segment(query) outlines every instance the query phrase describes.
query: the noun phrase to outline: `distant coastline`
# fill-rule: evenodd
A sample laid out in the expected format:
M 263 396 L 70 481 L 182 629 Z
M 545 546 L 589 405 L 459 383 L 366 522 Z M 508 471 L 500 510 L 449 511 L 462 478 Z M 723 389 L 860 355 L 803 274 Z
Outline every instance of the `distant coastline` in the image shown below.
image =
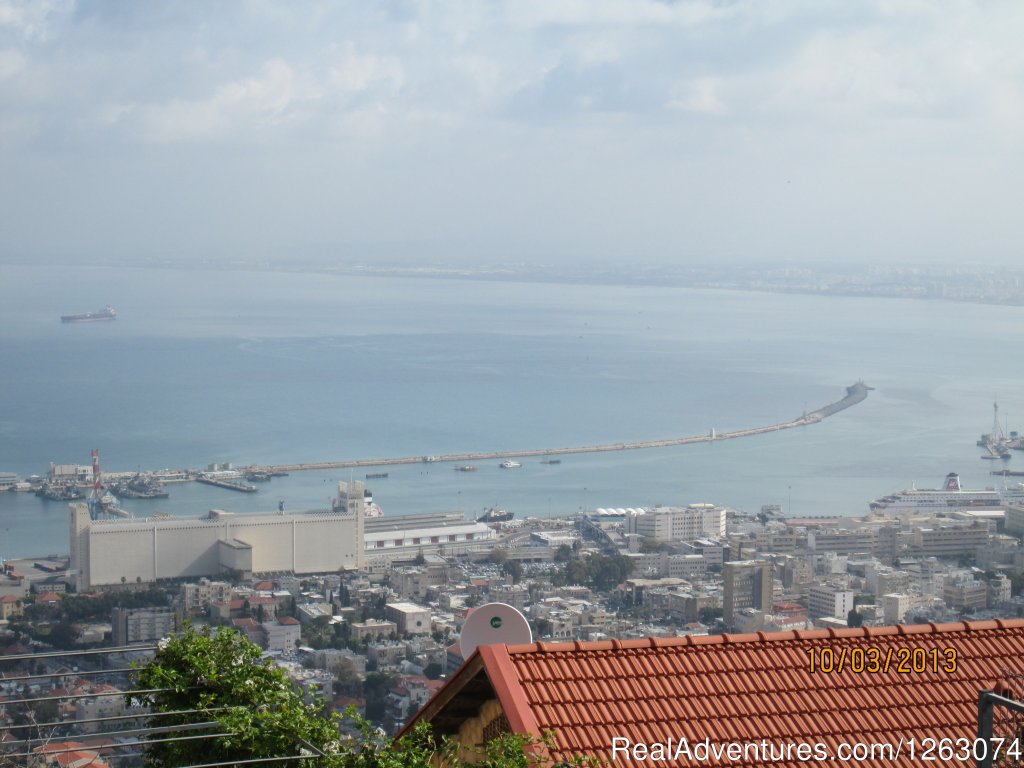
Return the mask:
M 274 259 L 169 259 L 159 258 L 123 259 L 106 257 L 77 259 L 69 263 L 59 257 L 33 259 L 6 255 L 4 262 L 28 266 L 68 266 L 106 268 L 189 269 L 343 275 L 389 278 L 463 280 L 577 285 L 670 286 L 695 290 L 716 290 L 854 298 L 893 298 L 1004 306 L 1024 306 L 1024 270 L 995 265 L 831 265 L 827 268 L 813 264 L 760 264 L 756 263 L 706 264 L 609 263 L 601 266 L 512 261 L 489 264 L 436 261 L 432 263 L 412 265 L 401 258 L 371 262 L 316 258 Z

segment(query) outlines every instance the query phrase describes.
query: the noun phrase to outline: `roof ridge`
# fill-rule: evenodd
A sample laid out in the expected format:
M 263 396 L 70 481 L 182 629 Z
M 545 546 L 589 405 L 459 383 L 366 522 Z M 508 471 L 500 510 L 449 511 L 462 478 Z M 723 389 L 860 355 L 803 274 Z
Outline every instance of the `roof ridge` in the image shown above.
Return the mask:
M 767 641 L 802 640 L 818 640 L 899 636 L 1012 629 L 1024 629 L 1024 619 L 996 619 L 992 620 L 910 625 L 894 625 L 838 629 L 791 630 L 787 631 L 713 635 L 658 638 L 652 637 L 629 640 L 614 639 L 599 641 L 540 642 L 507 646 L 508 654 L 544 653 L 621 650 L 719 644 L 728 645 Z

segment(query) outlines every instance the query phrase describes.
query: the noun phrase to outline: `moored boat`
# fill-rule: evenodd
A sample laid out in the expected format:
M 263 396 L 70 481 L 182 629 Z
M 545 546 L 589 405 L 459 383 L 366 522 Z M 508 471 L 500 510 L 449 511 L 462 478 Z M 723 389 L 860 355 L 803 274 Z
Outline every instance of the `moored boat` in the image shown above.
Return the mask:
M 509 521 L 514 518 L 514 514 L 503 509 L 493 508 L 489 508 L 480 516 L 476 520 L 476 522 L 485 523 L 496 523 Z

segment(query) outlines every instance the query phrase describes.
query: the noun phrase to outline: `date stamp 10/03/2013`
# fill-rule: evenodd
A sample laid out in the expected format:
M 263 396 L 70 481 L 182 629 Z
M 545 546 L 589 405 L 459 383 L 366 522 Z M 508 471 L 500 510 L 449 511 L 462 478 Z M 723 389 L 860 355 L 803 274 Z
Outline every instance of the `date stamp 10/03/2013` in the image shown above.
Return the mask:
M 951 647 L 939 648 L 909 648 L 849 647 L 835 648 L 823 646 L 807 649 L 808 659 L 808 671 L 812 673 L 837 674 L 845 672 L 872 674 L 895 672 L 901 674 L 947 673 L 952 674 L 958 671 L 958 655 L 956 649 Z

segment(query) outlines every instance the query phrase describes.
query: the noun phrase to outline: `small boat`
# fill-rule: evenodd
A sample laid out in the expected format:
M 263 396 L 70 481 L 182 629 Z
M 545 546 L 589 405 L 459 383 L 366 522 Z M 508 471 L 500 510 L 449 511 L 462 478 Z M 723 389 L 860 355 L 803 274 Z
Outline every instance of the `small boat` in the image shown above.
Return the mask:
M 511 460 L 507 460 L 502 462 L 499 466 L 506 469 L 513 468 L 519 468 L 523 465 L 521 463 Z
M 389 473 L 385 472 L 379 472 L 375 473 L 369 473 L 365 474 L 365 479 L 384 479 L 389 477 Z
M 455 471 L 464 472 L 471 472 L 476 471 L 476 467 L 473 465 L 457 465 L 454 467 Z
M 560 464 L 562 460 L 559 458 L 546 458 L 541 460 L 540 464 L 546 464 L 553 465 Z

